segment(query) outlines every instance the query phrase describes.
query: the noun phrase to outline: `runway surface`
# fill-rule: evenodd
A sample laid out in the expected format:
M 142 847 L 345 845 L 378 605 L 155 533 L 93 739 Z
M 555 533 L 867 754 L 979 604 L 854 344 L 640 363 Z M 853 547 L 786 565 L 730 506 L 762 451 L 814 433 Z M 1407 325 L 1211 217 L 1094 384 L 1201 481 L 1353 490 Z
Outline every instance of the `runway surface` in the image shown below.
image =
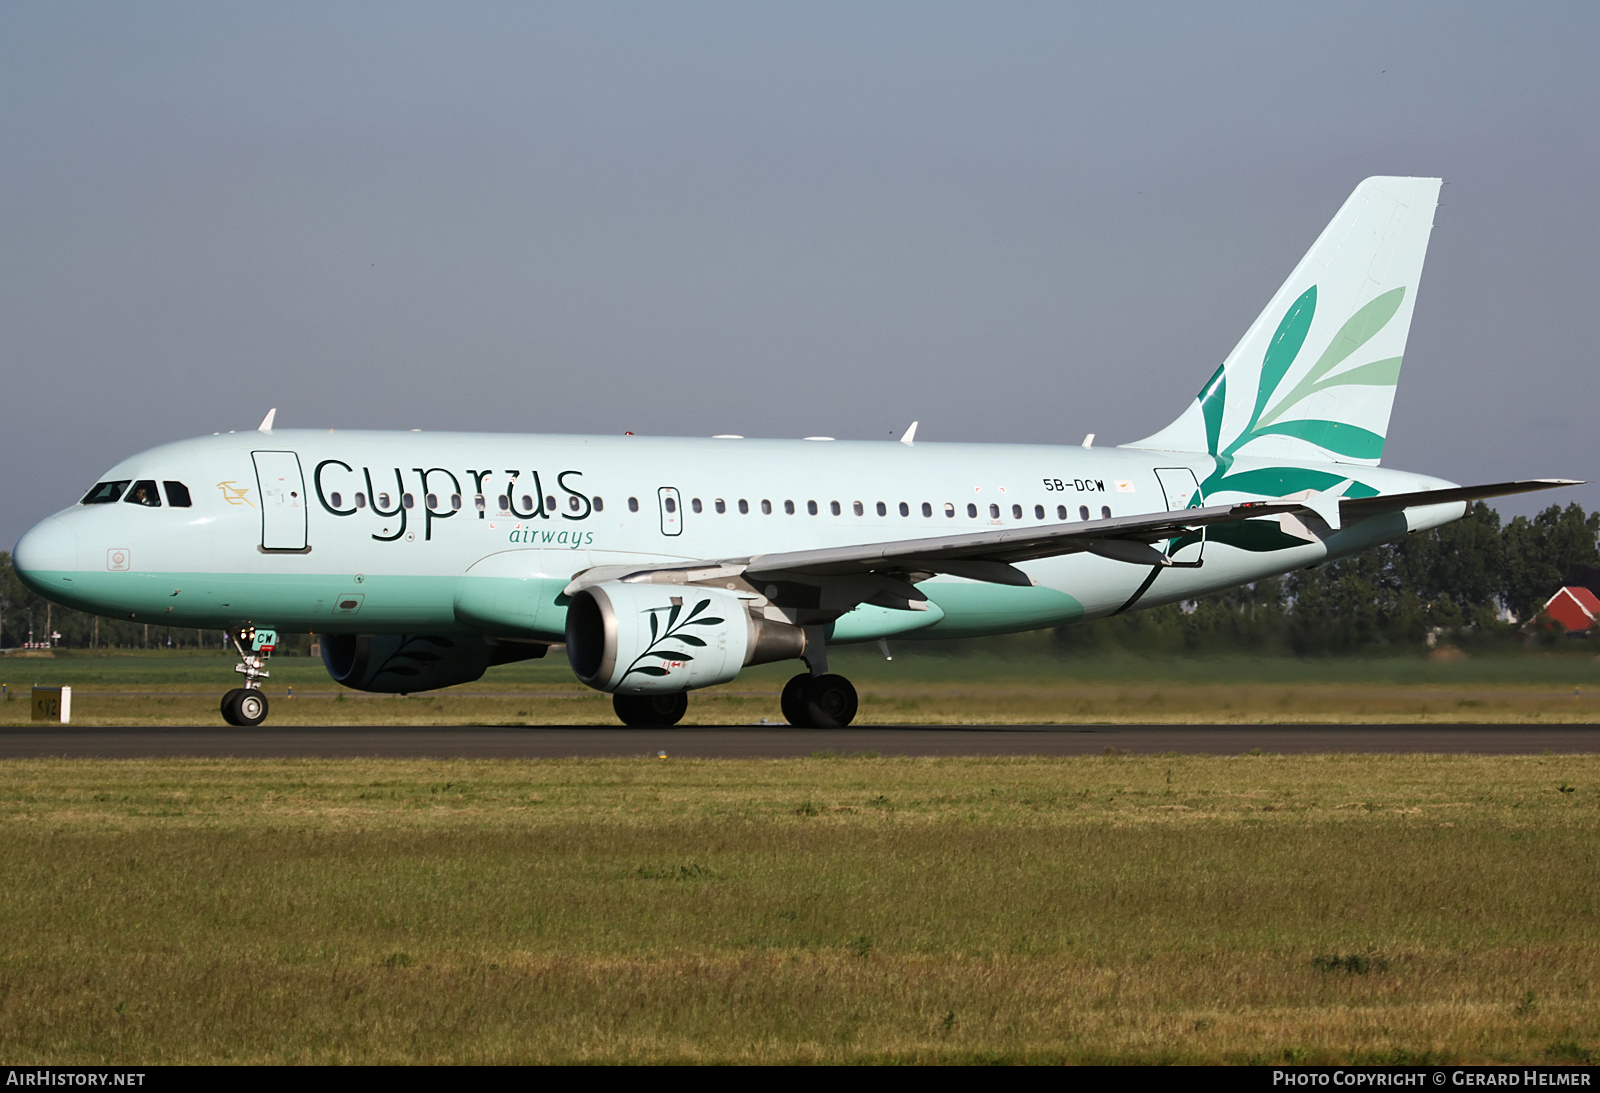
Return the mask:
M 277 757 L 543 758 L 656 756 L 659 752 L 686 758 L 799 758 L 821 751 L 910 756 L 987 755 L 1099 755 L 1113 749 L 1133 754 L 1166 753 L 1229 755 L 1259 750 L 1280 753 L 1418 753 L 1524 754 L 1600 752 L 1600 725 L 1284 725 L 878 726 L 836 730 L 804 730 L 779 725 L 768 727 L 679 727 L 664 729 L 528 727 L 172 728 L 0 728 L 0 758 Z

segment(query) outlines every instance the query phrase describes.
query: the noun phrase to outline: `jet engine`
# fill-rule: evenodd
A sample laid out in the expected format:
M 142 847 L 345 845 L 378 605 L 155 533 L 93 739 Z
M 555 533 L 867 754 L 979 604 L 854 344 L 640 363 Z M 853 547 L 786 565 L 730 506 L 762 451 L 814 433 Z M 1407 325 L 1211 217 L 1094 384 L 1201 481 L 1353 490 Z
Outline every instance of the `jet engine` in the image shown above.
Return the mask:
M 745 666 L 800 657 L 806 648 L 803 628 L 758 617 L 750 611 L 747 600 L 729 591 L 687 585 L 605 582 L 585 588 L 572 595 L 566 614 L 566 645 L 569 661 L 579 681 L 601 691 L 625 694 L 675 693 L 731 681 Z
M 357 690 L 380 693 L 414 693 L 478 680 L 490 666 L 545 656 L 547 644 L 526 642 L 492 642 L 478 635 L 320 635 L 323 664 L 336 683 Z

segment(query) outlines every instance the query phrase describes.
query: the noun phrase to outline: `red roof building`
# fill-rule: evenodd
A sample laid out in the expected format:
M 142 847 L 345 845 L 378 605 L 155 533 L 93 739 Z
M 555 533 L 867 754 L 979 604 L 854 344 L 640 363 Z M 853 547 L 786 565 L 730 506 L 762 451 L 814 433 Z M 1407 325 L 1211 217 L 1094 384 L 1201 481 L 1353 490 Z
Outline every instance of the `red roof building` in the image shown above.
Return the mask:
M 1587 588 L 1576 586 L 1562 587 L 1544 606 L 1543 613 L 1559 622 L 1570 632 L 1585 631 L 1600 621 L 1600 598 Z

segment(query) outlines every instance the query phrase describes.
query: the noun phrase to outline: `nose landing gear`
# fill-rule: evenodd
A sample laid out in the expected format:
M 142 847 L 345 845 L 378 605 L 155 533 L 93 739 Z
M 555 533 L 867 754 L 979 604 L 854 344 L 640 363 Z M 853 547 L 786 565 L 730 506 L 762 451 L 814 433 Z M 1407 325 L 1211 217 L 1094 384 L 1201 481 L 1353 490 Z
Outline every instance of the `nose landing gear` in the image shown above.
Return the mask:
M 271 676 L 264 666 L 276 644 L 276 631 L 248 626 L 229 633 L 242 662 L 235 666 L 235 671 L 245 676 L 245 686 L 227 691 L 221 702 L 221 714 L 228 724 L 240 727 L 254 727 L 266 719 L 269 708 L 267 697 L 260 689 L 260 681 Z

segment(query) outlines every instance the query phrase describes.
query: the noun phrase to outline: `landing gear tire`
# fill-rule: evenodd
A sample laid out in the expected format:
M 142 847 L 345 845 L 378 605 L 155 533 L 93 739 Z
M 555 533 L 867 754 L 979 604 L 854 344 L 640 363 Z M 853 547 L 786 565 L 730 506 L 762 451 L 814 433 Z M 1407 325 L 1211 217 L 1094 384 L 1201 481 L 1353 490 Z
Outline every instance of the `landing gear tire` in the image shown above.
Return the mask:
M 616 694 L 613 698 L 614 712 L 625 725 L 640 727 L 667 727 L 677 724 L 686 713 L 688 702 L 686 693 L 680 692 L 675 694 L 635 695 Z
M 226 693 L 221 702 L 221 713 L 228 724 L 240 727 L 253 727 L 263 722 L 267 716 L 269 707 L 265 694 L 258 690 L 241 688 L 236 688 Z
M 781 711 L 785 719 L 792 727 L 812 727 L 805 703 L 806 694 L 812 677 L 809 673 L 801 673 L 791 678 L 784 687 L 780 701 Z
M 235 688 L 225 693 L 221 701 L 221 712 L 225 722 L 231 725 L 238 726 L 242 723 L 238 720 L 238 699 L 247 691 L 243 688 Z
M 253 727 L 259 725 L 266 719 L 269 707 L 267 697 L 259 690 L 250 689 L 243 692 L 235 704 L 237 724 L 243 727 Z
M 858 695 L 852 684 L 842 676 L 830 674 L 815 676 L 803 673 L 792 678 L 785 687 L 780 702 L 785 719 L 793 726 L 826 729 L 845 728 L 852 722 L 858 710 Z
M 858 697 L 855 688 L 845 677 L 830 674 L 813 677 L 807 690 L 805 704 L 813 727 L 829 729 L 848 727 L 858 711 Z

